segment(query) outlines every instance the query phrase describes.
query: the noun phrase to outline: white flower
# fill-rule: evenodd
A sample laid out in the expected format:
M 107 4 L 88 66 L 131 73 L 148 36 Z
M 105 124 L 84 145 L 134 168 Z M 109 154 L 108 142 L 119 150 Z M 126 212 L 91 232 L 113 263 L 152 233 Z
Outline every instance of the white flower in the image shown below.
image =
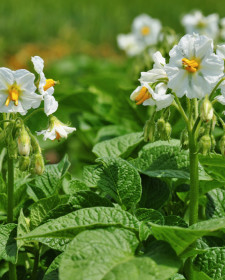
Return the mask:
M 225 44 L 220 44 L 222 45 L 217 45 L 216 53 L 220 58 L 225 59 Z
M 170 106 L 173 101 L 174 97 L 170 94 L 166 94 L 167 90 L 167 85 L 163 83 L 160 83 L 155 86 L 154 91 L 153 88 L 147 83 L 142 83 L 141 86 L 137 87 L 130 96 L 131 100 L 136 101 L 137 106 L 138 105 L 143 104 L 144 106 L 148 106 L 148 105 L 152 106 L 156 106 L 156 110 L 158 111 L 169 106 Z
M 158 50 L 158 52 L 154 53 L 152 57 L 154 62 L 153 69 L 148 71 L 149 72 L 141 72 L 141 78 L 138 80 L 142 83 L 145 82 L 150 83 L 154 83 L 162 79 L 167 79 L 167 75 L 164 69 L 166 62 L 164 56 L 163 58 L 161 54 Z
M 222 39 L 225 39 L 225 18 L 222 18 L 220 21 L 221 27 L 221 31 L 220 35 Z
M 71 133 L 77 129 L 66 125 L 61 122 L 54 116 L 50 116 L 49 125 L 49 127 L 45 130 L 43 130 L 39 132 L 37 132 L 37 135 L 44 135 L 44 140 L 48 139 L 53 140 L 57 139 L 58 140 L 61 138 L 67 138 L 67 136 L 70 132 Z
M 193 32 L 202 35 L 206 35 L 214 39 L 218 36 L 219 32 L 219 16 L 216 14 L 212 14 L 206 17 L 199 11 L 194 11 L 194 12 L 190 14 L 186 14 L 182 19 L 182 24 L 185 28 L 186 29 L 186 33 L 193 34 Z
M 161 30 L 162 27 L 160 21 L 152 18 L 146 14 L 142 14 L 140 15 L 134 19 L 132 26 L 132 31 L 138 39 L 144 42 L 145 42 L 146 45 L 153 45 L 157 43 L 159 38 L 159 34 Z
M 170 57 L 170 61 L 168 65 L 165 65 L 165 70 L 169 79 L 168 86 L 170 88 L 176 93 L 179 98 L 185 95 L 189 98 L 203 98 L 205 95 L 210 94 L 213 88 L 222 76 L 223 76 L 224 64 L 223 60 L 213 53 L 213 41 L 205 36 L 199 36 L 198 34 L 190 35 L 189 34 L 182 37 L 180 41 L 169 53 Z
M 42 99 L 41 96 L 35 93 L 36 88 L 34 84 L 35 76 L 28 71 L 23 69 L 19 70 L 13 71 L 7 68 L 1 67 L 0 70 L 0 113 L 19 113 L 24 116 L 30 108 L 35 108 L 39 107 Z
M 129 56 L 135 56 L 139 54 L 143 51 L 145 47 L 143 43 L 138 40 L 137 39 L 132 33 L 128 33 L 130 34 L 119 34 L 117 37 L 117 42 L 120 49 L 124 50 L 127 54 Z
M 38 56 L 35 56 L 31 58 L 32 62 L 33 62 L 35 71 L 38 73 L 40 78 L 38 87 L 39 91 L 42 95 L 44 100 L 44 110 L 47 116 L 54 113 L 56 111 L 58 107 L 58 103 L 53 96 L 54 90 L 54 85 L 57 83 L 52 79 L 46 79 L 46 78 L 43 72 L 44 66 L 44 62 L 42 58 Z

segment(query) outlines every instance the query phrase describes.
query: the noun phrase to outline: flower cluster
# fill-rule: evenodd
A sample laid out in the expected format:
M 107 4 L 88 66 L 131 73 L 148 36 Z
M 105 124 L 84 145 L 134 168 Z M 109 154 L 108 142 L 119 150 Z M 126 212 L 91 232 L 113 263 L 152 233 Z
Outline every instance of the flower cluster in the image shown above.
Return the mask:
M 1 67 L 0 70 L 0 113 L 10 113 L 14 114 L 18 113 L 22 115 L 26 115 L 29 109 L 33 108 L 34 109 L 38 108 L 41 104 L 42 101 L 44 101 L 44 111 L 47 116 L 50 116 L 50 124 L 47 130 L 43 131 L 37 134 L 44 134 L 45 141 L 48 138 L 52 140 L 56 139 L 65 138 L 67 137 L 67 134 L 73 132 L 76 128 L 69 128 L 62 123 L 55 117 L 52 116 L 53 112 L 54 114 L 58 108 L 58 103 L 55 99 L 53 95 L 54 91 L 54 86 L 58 83 L 52 79 L 46 79 L 45 75 L 43 71 L 44 67 L 44 63 L 43 59 L 38 56 L 31 57 L 35 70 L 39 76 L 37 82 L 38 92 L 40 93 L 36 93 L 35 76 L 34 74 L 26 70 L 22 69 L 14 71 L 7 68 Z
M 129 56 L 134 56 L 139 54 L 142 52 L 149 46 L 156 45 L 159 40 L 160 30 L 161 32 L 162 27 L 160 22 L 158 19 L 154 19 L 146 14 L 142 14 L 140 15 L 134 19 L 132 26 L 132 32 L 128 34 L 119 34 L 117 38 L 118 45 L 120 49 L 124 50 Z
M 173 47 L 169 54 L 170 58 L 168 65 L 160 53 L 161 52 L 156 52 L 153 56 L 154 64 L 153 69 L 147 72 L 142 72 L 139 80 L 142 84 L 135 89 L 130 98 L 135 101 L 138 106 L 140 104 L 153 106 L 156 105 L 156 110 L 160 110 L 169 106 L 173 101 L 174 96 L 171 92 L 175 93 L 180 98 L 185 95 L 188 99 L 196 98 L 201 99 L 212 92 L 213 89 L 218 82 L 224 75 L 225 45 L 218 46 L 216 55 L 213 51 L 213 40 L 203 35 L 195 34 L 191 35 L 188 34 L 181 38 L 179 43 Z M 223 96 L 217 97 L 219 101 L 225 102 L 225 82 L 220 85 Z
M 169 53 L 169 62 L 164 58 L 158 50 L 153 56 L 154 65 L 152 69 L 147 72 L 141 72 L 140 85 L 132 93 L 130 97 L 138 105 L 151 106 L 155 107 L 156 112 L 162 110 L 161 117 L 158 121 L 156 127 L 154 122 L 155 112 L 152 117 L 146 124 L 144 131 L 145 138 L 152 141 L 155 130 L 161 140 L 169 139 L 171 128 L 168 123 L 168 114 L 166 108 L 172 104 L 179 110 L 190 127 L 189 130 L 193 127 L 196 121 L 195 129 L 199 132 L 199 151 L 205 154 L 214 149 L 215 145 L 215 140 L 212 134 L 216 123 L 216 113 L 213 108 L 211 100 L 214 99 L 213 104 L 217 101 L 225 106 L 225 77 L 224 72 L 225 50 L 225 45 L 218 45 L 215 53 L 214 50 L 213 40 L 206 36 L 194 33 L 193 35 L 188 34 L 182 37 L 178 44 L 173 47 Z M 181 143 L 183 147 L 188 148 L 187 131 L 183 131 Z M 182 107 L 179 98 L 186 97 L 187 103 L 188 117 Z M 202 122 L 201 131 L 199 128 L 198 119 Z M 220 117 L 219 119 L 225 130 L 225 125 Z M 198 111 L 200 108 L 200 113 L 198 117 Z

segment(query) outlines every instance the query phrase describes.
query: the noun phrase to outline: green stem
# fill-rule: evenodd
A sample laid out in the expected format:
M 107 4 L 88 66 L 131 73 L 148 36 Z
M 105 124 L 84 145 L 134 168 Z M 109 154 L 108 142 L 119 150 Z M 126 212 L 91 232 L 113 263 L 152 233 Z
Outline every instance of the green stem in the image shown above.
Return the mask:
M 190 133 L 190 125 L 189 120 L 185 112 L 184 111 L 182 106 L 178 98 L 175 93 L 173 93 L 175 97 L 175 101 L 173 105 L 176 107 L 182 116 L 187 126 L 187 129 Z
M 225 77 L 223 77 L 216 85 L 213 89 L 210 95 L 210 97 L 214 97 L 213 96 L 213 95 L 216 91 L 219 86 L 225 79 Z M 210 99 L 211 99 L 212 98 L 210 98 Z
M 39 112 L 44 110 L 44 108 L 40 108 L 34 111 L 29 115 L 25 118 L 24 117 L 24 122 L 25 122 L 32 116 Z
M 8 157 L 8 206 L 7 219 L 8 223 L 12 223 L 13 221 L 13 216 L 14 198 L 14 166 L 13 159 L 12 159 Z
M 190 133 L 189 134 L 189 149 L 190 169 L 190 193 L 189 220 L 189 226 L 198 222 L 198 215 L 199 195 L 199 184 L 198 163 L 198 156 L 197 145 L 194 133 L 192 132 Z
M 39 244 L 36 249 L 33 268 L 31 279 L 32 280 L 37 280 L 37 275 L 39 264 L 40 253 L 39 252 Z
M 13 217 L 14 199 L 14 166 L 13 159 L 12 159 L 8 157 L 8 202 L 7 217 L 7 221 L 8 223 L 12 223 L 13 221 Z M 15 280 L 17 279 L 16 270 L 16 265 L 13 264 L 9 262 L 9 280 Z

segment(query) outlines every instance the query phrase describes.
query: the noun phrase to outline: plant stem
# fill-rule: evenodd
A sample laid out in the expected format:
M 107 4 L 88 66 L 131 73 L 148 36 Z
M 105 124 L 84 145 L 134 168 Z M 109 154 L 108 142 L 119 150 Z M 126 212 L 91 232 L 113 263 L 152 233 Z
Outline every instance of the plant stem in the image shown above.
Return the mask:
M 14 198 L 14 166 L 13 159 L 12 159 L 8 157 L 8 206 L 7 217 L 7 221 L 8 223 L 12 223 L 13 221 L 13 216 Z
M 39 244 L 36 249 L 33 268 L 31 279 L 32 280 L 37 280 L 37 275 L 39 263 L 39 259 L 40 255 L 39 250 Z
M 13 159 L 12 159 L 8 157 L 8 202 L 7 217 L 7 221 L 8 223 L 12 223 L 13 221 L 13 217 L 14 199 L 14 166 Z M 16 265 L 13 264 L 9 262 L 9 279 L 11 280 L 15 280 L 17 279 L 16 270 Z
M 199 183 L 198 164 L 198 156 L 197 145 L 194 133 L 192 132 L 190 133 L 189 134 L 189 149 L 190 169 L 190 193 L 189 220 L 189 225 L 191 225 L 198 222 L 198 208 L 199 200 Z

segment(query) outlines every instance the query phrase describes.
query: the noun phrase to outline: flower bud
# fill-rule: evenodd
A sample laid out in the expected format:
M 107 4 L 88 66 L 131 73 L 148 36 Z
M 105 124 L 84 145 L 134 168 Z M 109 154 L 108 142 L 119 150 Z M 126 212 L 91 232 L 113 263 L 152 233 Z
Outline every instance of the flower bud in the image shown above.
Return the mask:
M 30 152 L 30 145 L 31 143 L 29 135 L 24 126 L 23 125 L 20 131 L 19 130 L 19 135 L 17 139 L 18 149 L 20 155 L 23 156 L 29 156 Z
M 206 155 L 210 152 L 211 148 L 211 139 L 209 135 L 207 134 L 205 135 L 200 138 L 199 145 L 200 152 L 204 155 Z
M 159 134 L 164 130 L 165 126 L 165 120 L 161 118 L 159 120 L 158 118 L 157 125 L 157 130 Z
M 225 136 L 224 134 L 220 140 L 219 145 L 222 156 L 225 156 Z
M 160 140 L 169 140 L 170 138 L 171 133 L 172 129 L 170 124 L 169 122 L 165 122 L 165 120 L 161 118 L 157 122 L 157 130 Z
M 150 120 L 146 121 L 146 123 L 144 127 L 144 141 L 147 142 L 154 142 L 155 128 L 155 124 L 154 120 Z
M 207 95 L 202 103 L 201 108 L 201 110 L 200 108 L 201 113 L 200 115 L 201 119 L 203 122 L 207 122 L 213 119 L 213 107 L 211 103 L 208 98 L 208 97 Z
M 38 154 L 34 154 L 32 160 L 31 165 L 31 169 L 32 173 L 39 175 L 42 175 L 44 171 L 44 161 L 41 153 L 36 153 Z
M 19 168 L 21 171 L 25 171 L 28 170 L 30 164 L 30 160 L 29 156 L 22 156 L 20 157 L 19 158 Z
M 180 139 L 182 149 L 187 150 L 189 147 L 189 140 L 188 133 L 187 129 L 185 129 L 181 132 Z

